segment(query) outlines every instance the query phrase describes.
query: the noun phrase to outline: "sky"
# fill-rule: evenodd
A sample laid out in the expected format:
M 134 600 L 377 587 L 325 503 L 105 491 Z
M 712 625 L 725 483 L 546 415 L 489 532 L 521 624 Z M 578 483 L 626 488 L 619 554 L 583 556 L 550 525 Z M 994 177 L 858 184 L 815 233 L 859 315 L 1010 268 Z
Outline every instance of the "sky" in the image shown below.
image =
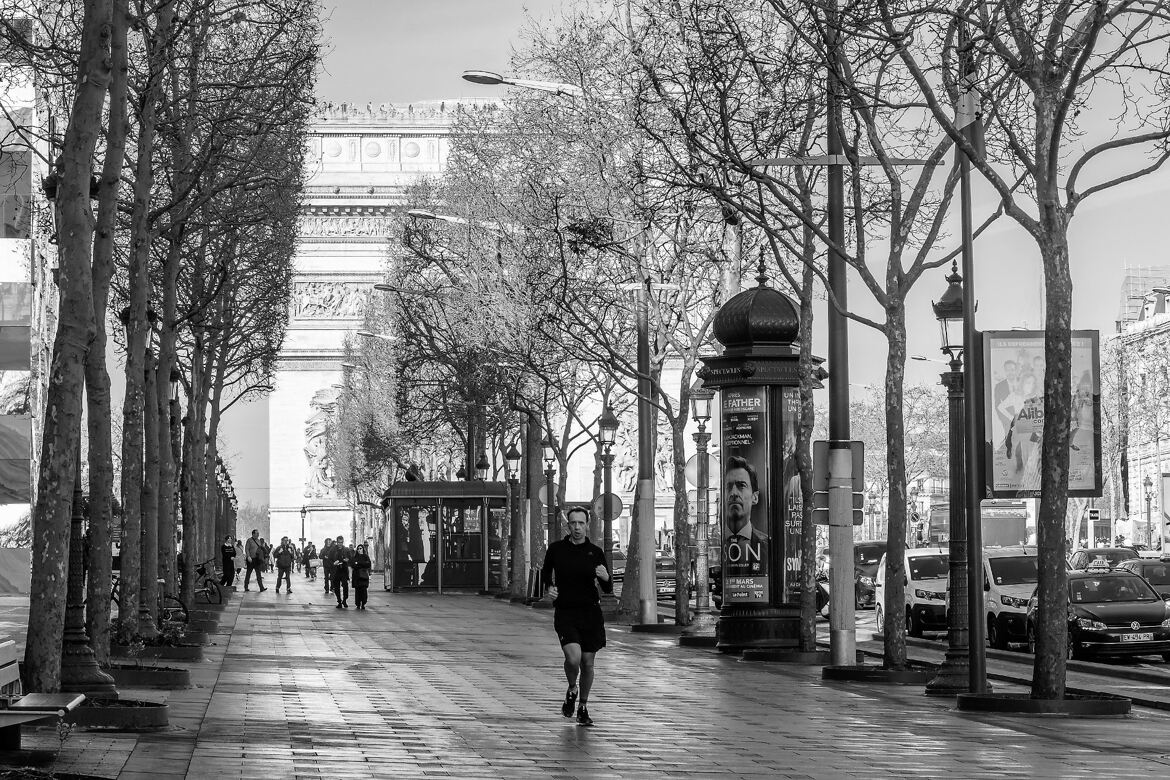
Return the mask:
M 555 14 L 564 0 L 327 0 L 326 47 L 317 92 L 321 102 L 392 103 L 499 95 L 497 89 L 463 82 L 459 73 L 470 68 L 507 73 L 512 48 L 519 42 L 527 11 L 542 19 Z M 1125 268 L 1170 264 L 1166 245 L 1165 216 L 1170 198 L 1170 171 L 1082 205 L 1071 230 L 1075 328 L 1100 330 L 1103 337 L 1113 332 Z M 975 242 L 975 289 L 978 302 L 977 327 L 986 330 L 1040 327 L 1042 284 L 1038 250 L 1033 240 L 1009 219 L 1003 219 Z M 236 486 L 242 501 L 266 502 L 266 457 L 258 456 L 248 442 L 267 441 L 267 407 L 262 403 L 237 406 L 225 416 L 224 458 L 238 467 Z M 946 290 L 945 270 L 930 273 L 916 285 L 908 301 L 908 353 L 940 358 L 938 328 L 929 304 Z M 885 338 L 863 325 L 850 327 L 850 383 L 880 387 L 884 376 Z M 942 364 L 910 360 L 906 367 L 907 383 L 937 383 Z M 865 314 L 877 315 L 872 298 L 853 275 L 849 303 Z M 993 208 L 988 187 L 975 181 L 976 216 Z M 815 329 L 814 348 L 821 356 L 828 352 L 824 327 Z M 539 78 L 542 74 L 513 74 Z M 957 236 L 957 223 L 949 228 Z

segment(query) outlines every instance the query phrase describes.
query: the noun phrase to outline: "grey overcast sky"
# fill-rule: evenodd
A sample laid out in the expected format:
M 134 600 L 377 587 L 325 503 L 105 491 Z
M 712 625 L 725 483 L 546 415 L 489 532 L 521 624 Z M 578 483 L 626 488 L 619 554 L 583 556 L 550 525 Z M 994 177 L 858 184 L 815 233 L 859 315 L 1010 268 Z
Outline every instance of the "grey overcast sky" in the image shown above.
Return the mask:
M 513 44 L 525 22 L 525 8 L 538 18 L 545 18 L 562 6 L 562 0 L 326 0 L 326 43 L 323 72 L 319 76 L 317 93 L 320 100 L 333 102 L 376 103 L 399 103 L 470 96 L 481 97 L 493 94 L 490 89 L 465 82 L 459 77 L 463 70 L 477 69 L 507 72 Z

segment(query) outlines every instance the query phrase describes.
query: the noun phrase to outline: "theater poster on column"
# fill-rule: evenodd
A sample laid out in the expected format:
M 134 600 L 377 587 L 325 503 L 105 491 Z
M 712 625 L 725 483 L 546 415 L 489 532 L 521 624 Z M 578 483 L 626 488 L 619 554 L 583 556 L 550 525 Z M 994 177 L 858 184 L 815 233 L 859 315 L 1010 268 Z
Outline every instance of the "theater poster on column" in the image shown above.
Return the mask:
M 767 387 L 728 387 L 721 391 L 722 415 L 721 431 L 722 473 L 721 520 L 723 583 L 724 603 L 746 603 L 764 605 L 769 603 L 770 516 L 767 478 L 769 473 Z
M 1044 380 L 1046 369 L 1043 331 L 989 331 L 984 333 L 984 432 L 988 457 L 986 467 L 989 498 L 1039 497 L 1040 492 L 1041 456 L 1044 425 Z M 1069 495 L 1075 497 L 1100 497 L 1102 488 L 1099 338 L 1098 331 L 1072 331 L 1071 376 L 1068 392 L 1072 410 L 1069 435 Z

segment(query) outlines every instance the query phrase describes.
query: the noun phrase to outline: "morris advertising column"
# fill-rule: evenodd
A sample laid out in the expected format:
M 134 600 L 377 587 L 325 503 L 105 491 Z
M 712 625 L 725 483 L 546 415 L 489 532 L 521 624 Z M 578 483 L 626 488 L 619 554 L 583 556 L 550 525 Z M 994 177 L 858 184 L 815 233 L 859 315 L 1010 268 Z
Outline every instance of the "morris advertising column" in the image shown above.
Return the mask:
M 705 387 L 719 391 L 720 425 L 721 508 L 720 527 L 723 600 L 717 631 L 717 647 L 730 653 L 747 648 L 786 648 L 798 646 L 801 495 L 795 455 L 796 436 L 800 418 L 798 365 L 799 361 L 799 318 L 797 306 L 782 293 L 766 285 L 766 276 L 759 276 L 759 285 L 730 299 L 715 316 L 713 333 L 724 349 L 722 355 L 703 359 L 704 366 L 697 372 Z

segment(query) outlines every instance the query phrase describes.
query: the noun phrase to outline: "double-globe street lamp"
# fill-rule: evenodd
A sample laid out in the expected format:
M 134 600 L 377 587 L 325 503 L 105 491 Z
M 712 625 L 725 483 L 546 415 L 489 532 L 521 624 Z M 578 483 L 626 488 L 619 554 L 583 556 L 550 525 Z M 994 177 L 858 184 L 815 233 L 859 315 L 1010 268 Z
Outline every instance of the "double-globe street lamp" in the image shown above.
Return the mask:
M 970 686 L 970 642 L 969 619 L 967 519 L 964 497 L 965 464 L 964 443 L 963 313 L 964 309 L 962 278 L 954 267 L 947 278 L 948 288 L 933 307 L 941 328 L 942 352 L 949 357 L 949 369 L 940 376 L 948 392 L 949 442 L 949 467 L 950 477 L 948 545 L 950 602 L 947 612 L 948 643 L 943 662 L 934 677 L 926 685 L 927 694 L 948 695 L 967 691 Z

